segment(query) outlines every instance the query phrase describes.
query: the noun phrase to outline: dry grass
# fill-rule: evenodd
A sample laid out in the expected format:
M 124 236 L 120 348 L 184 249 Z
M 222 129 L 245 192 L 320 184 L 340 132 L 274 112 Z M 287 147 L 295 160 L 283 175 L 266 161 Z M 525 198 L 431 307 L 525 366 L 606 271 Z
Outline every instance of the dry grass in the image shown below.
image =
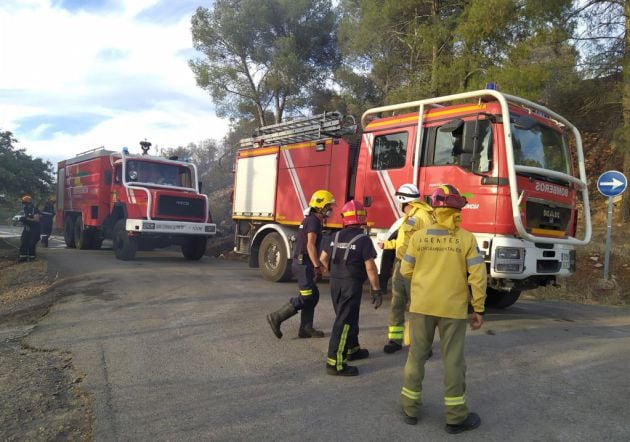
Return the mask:
M 18 252 L 16 248 L 12 245 L 0 240 L 0 311 L 9 309 L 14 305 L 26 300 L 34 298 L 43 295 L 47 290 L 50 285 L 50 280 L 47 274 L 47 264 L 45 259 L 38 259 L 32 262 L 17 263 Z
M 577 248 L 577 269 L 575 274 L 559 282 L 559 286 L 542 288 L 524 293 L 524 297 L 539 299 L 562 299 L 587 304 L 618 305 L 630 305 L 630 226 L 622 222 L 617 218 L 619 210 L 617 206 L 613 212 L 614 220 L 612 227 L 610 260 L 609 265 L 609 280 L 603 281 L 604 271 L 607 212 L 606 202 L 599 202 L 594 205 L 592 212 L 593 235 L 590 244 Z

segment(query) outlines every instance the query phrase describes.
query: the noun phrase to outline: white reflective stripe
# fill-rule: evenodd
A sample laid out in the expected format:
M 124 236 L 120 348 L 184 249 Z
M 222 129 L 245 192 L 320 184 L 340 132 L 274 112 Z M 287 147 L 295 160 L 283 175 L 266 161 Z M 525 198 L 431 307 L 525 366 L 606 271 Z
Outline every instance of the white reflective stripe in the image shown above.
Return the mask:
M 415 265 L 416 261 L 414 257 L 410 255 L 405 255 L 403 259 L 405 261 L 413 265 Z
M 421 392 L 411 391 L 413 390 L 408 389 L 404 386 L 401 391 L 401 395 L 413 400 L 419 400 L 421 396 Z
M 287 164 L 287 169 L 297 197 L 300 204 L 303 212 L 307 209 L 308 205 L 298 176 L 289 151 L 288 149 L 280 150 Z
M 448 230 L 438 229 L 427 229 L 427 234 L 431 235 L 440 236 L 444 236 L 448 235 Z
M 479 264 L 484 263 L 484 258 L 481 256 L 479 255 L 475 257 L 467 260 L 467 266 L 470 267 Z
M 450 406 L 465 405 L 465 396 L 461 396 L 459 397 L 444 397 L 444 402 L 445 406 Z
M 134 190 L 132 189 L 133 188 L 127 187 L 127 193 L 129 201 L 133 204 L 135 204 L 137 203 Z

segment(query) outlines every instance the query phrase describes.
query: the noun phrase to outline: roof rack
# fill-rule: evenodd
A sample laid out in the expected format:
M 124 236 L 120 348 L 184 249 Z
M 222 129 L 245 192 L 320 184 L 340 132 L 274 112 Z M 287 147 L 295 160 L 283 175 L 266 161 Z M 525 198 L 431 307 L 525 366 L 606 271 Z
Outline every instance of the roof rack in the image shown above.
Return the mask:
M 306 118 L 283 122 L 276 124 L 264 126 L 256 129 L 252 137 L 240 140 L 240 148 L 245 148 L 262 147 L 280 144 L 287 144 L 300 142 L 317 140 L 329 137 L 340 137 L 344 135 L 357 133 L 357 125 L 353 116 L 349 115 L 344 116 L 340 113 L 335 111 L 333 112 L 325 112 L 321 114 Z

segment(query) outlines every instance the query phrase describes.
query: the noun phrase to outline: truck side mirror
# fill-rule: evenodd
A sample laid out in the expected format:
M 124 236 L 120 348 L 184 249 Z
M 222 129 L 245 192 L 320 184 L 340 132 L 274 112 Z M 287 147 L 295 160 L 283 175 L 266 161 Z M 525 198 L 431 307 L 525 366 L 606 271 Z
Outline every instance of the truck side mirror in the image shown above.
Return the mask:
M 203 185 L 202 181 L 199 181 L 198 184 L 198 189 L 199 193 L 202 193 L 202 189 Z

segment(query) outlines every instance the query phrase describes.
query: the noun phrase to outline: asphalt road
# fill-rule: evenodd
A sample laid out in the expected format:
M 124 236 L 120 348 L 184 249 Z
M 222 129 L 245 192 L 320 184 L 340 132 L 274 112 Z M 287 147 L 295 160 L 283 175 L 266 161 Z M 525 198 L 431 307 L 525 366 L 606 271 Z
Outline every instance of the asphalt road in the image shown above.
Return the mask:
M 308 440 L 321 441 L 412 440 L 439 441 L 460 439 L 486 441 L 630 441 L 630 309 L 525 300 L 504 311 L 488 312 L 483 330 L 467 333 L 468 405 L 482 417 L 482 427 L 465 435 L 451 436 L 443 432 L 443 371 L 439 349 L 429 362 L 423 391 L 423 413 L 418 426 L 408 426 L 400 419 L 398 402 L 407 350 L 388 356 L 381 351 L 385 342 L 389 301 L 375 311 L 366 295 L 362 306 L 360 343 L 371 351 L 371 358 L 356 363 L 362 373 L 356 378 L 338 378 L 325 375 L 325 364 L 328 339 L 297 339 L 298 317 L 285 322 L 283 340 L 274 338 L 265 320 L 265 313 L 284 304 L 295 291 L 294 283 L 276 284 L 265 281 L 244 263 L 204 257 L 200 262 L 188 262 L 176 251 L 140 253 L 134 262 L 117 261 L 111 250 L 81 251 L 67 249 L 55 241 L 51 249 L 40 249 L 49 261 L 49 269 L 61 282 L 56 288 L 63 296 L 26 340 L 36 348 L 72 351 L 75 367 L 85 374 L 82 387 L 94 395 L 96 419 L 95 435 L 96 441 L 123 440 Z M 329 333 L 334 317 L 325 282 L 314 322 Z

